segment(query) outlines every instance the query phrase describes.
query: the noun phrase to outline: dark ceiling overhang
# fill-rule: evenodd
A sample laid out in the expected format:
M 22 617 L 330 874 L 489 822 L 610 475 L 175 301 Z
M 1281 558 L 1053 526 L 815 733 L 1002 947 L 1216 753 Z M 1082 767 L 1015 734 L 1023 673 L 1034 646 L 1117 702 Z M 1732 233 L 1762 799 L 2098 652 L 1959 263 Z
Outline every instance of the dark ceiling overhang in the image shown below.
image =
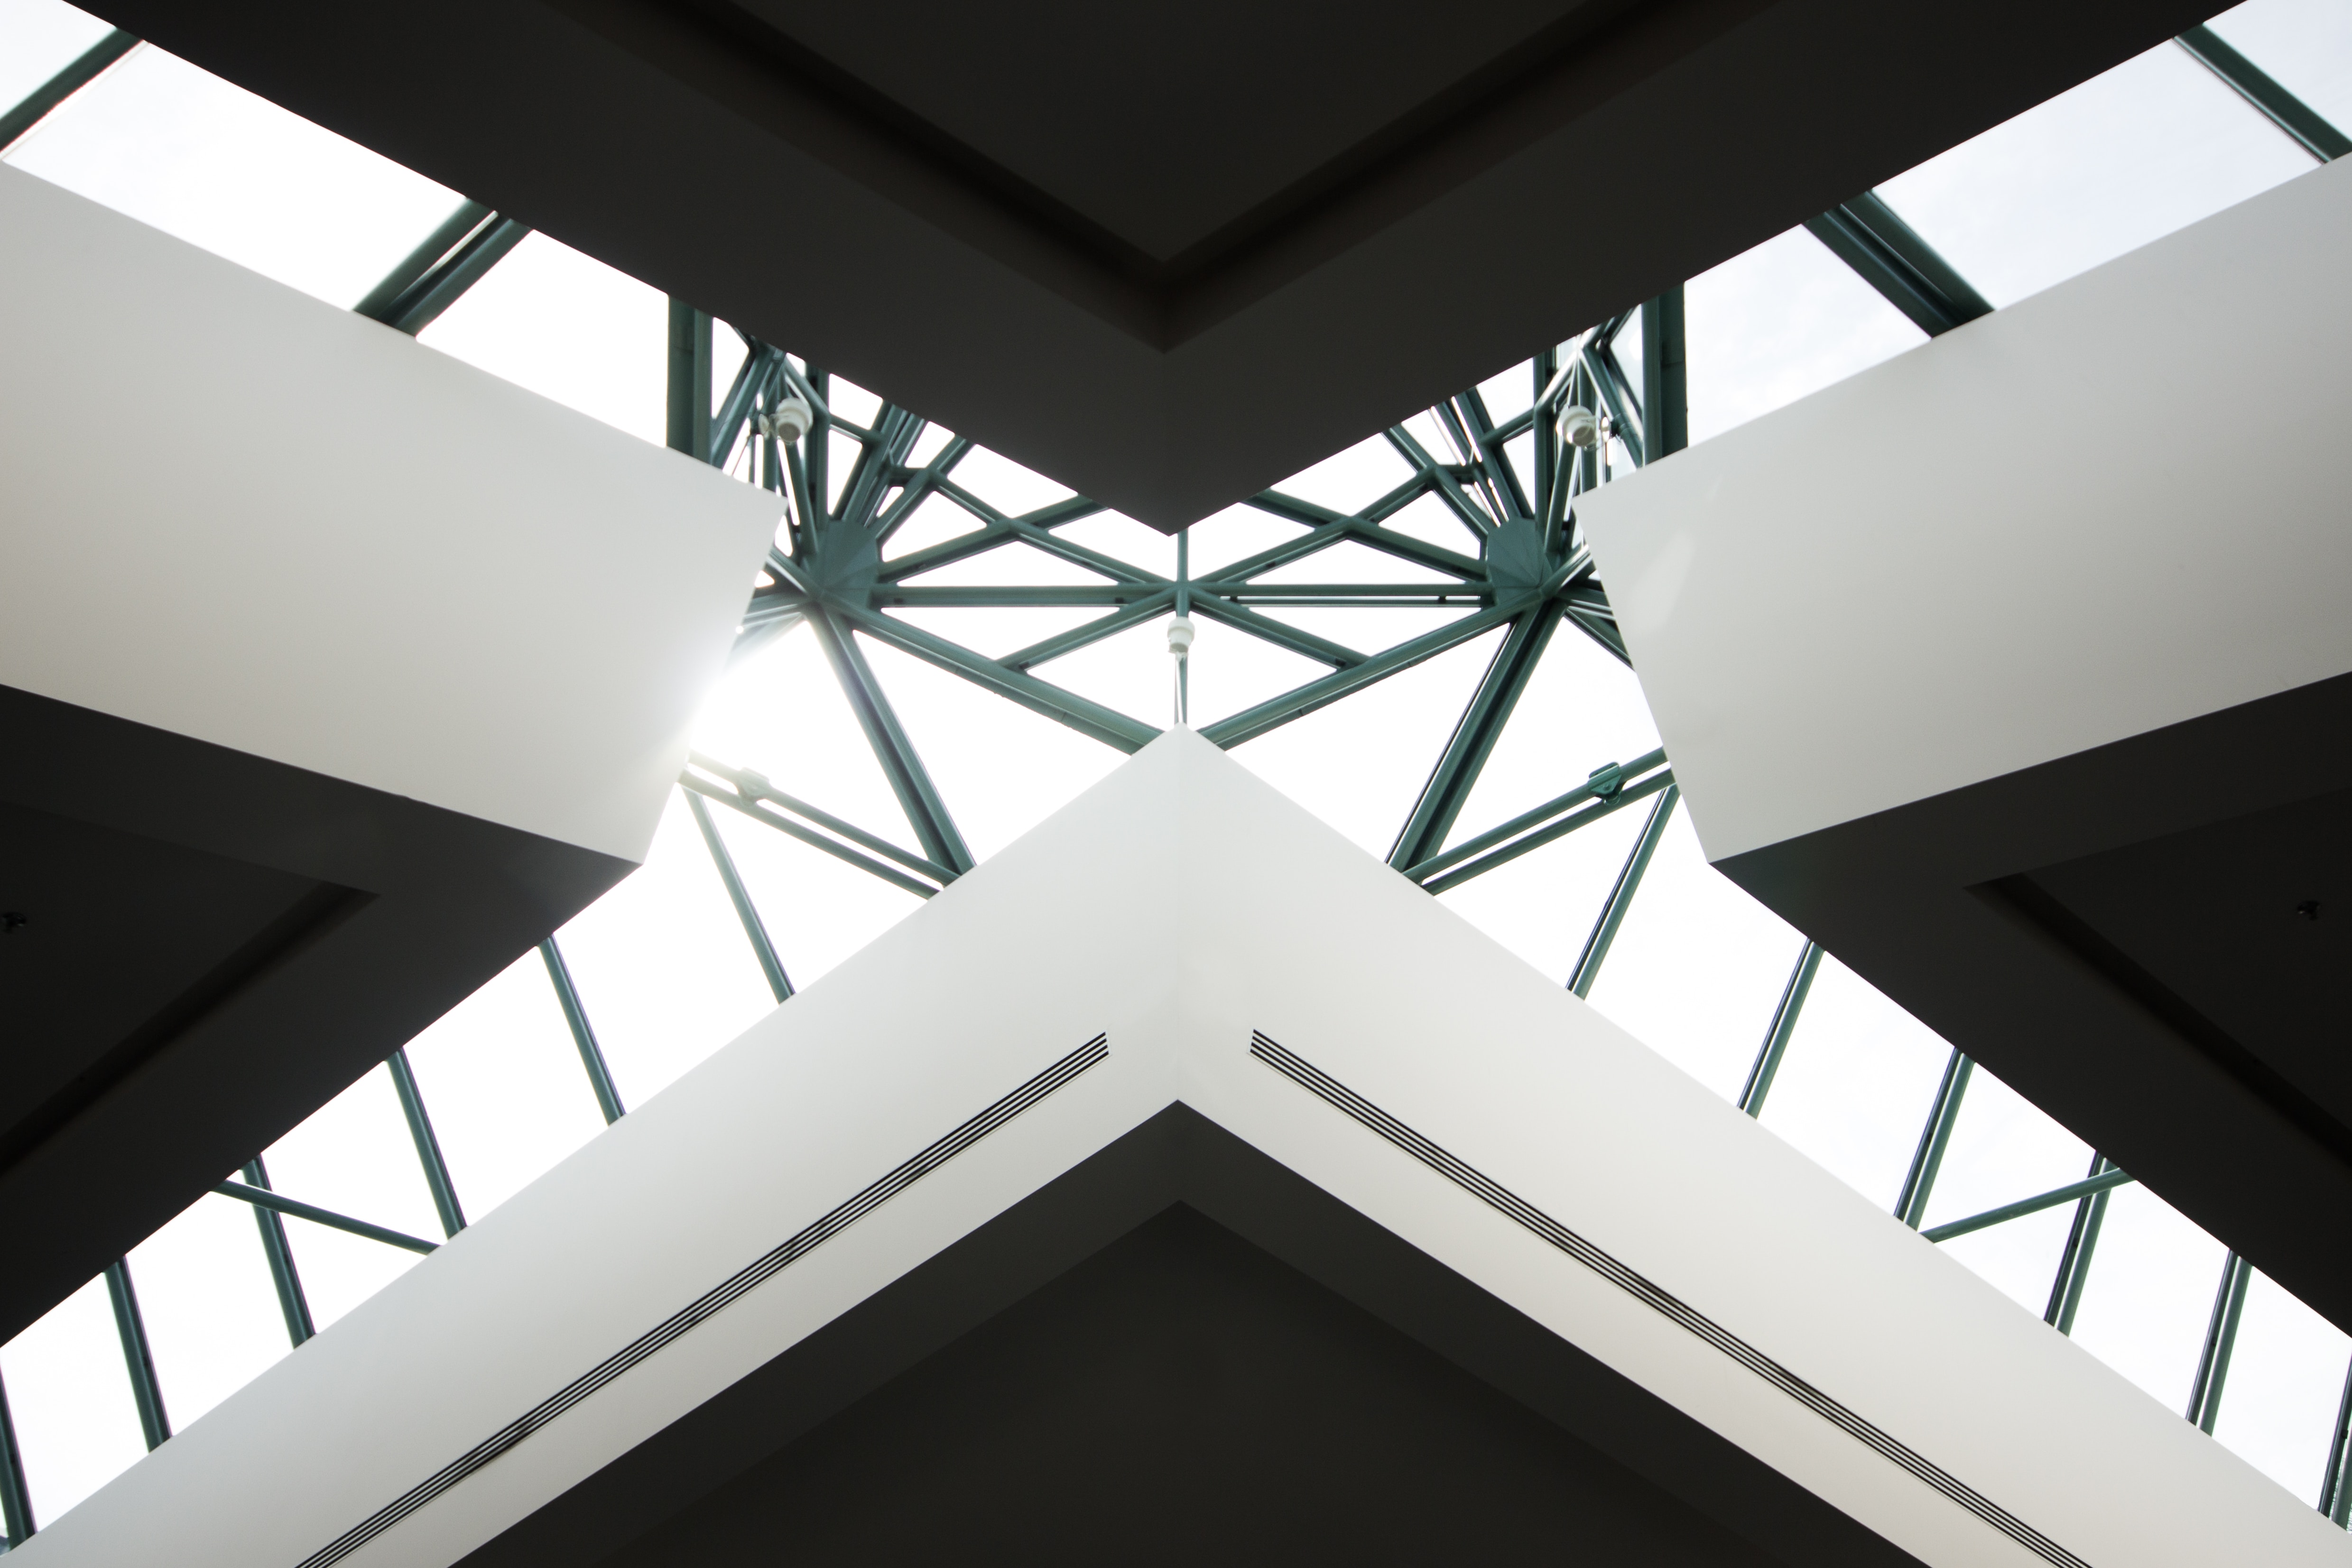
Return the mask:
M 233 7 L 111 0 L 98 8 L 122 27 L 1144 521 L 1170 530 L 1220 509 L 1603 317 L 1631 306 L 2202 20 L 2195 5 L 1886 5 L 1864 0 L 1493 0 L 1433 16 L 1405 5 L 1200 5 L 799 8 L 762 0 L 424 0 L 398 15 L 263 0 Z
M 0 940 L 0 1213 L 7 1216 L 8 1264 L 0 1273 L 0 1342 L 12 1337 L 385 1058 L 633 868 L 616 858 L 14 689 L 0 689 L 0 912 L 22 917 Z
M 905 1562 L 1004 1555 L 1032 1562 L 1495 1561 L 1567 1540 L 1610 1561 L 1896 1568 L 1917 1560 L 1622 1375 L 1180 1102 L 1160 1113 L 468 1554 L 467 1568 L 623 1561 L 750 1562 L 790 1539 L 794 1562 Z

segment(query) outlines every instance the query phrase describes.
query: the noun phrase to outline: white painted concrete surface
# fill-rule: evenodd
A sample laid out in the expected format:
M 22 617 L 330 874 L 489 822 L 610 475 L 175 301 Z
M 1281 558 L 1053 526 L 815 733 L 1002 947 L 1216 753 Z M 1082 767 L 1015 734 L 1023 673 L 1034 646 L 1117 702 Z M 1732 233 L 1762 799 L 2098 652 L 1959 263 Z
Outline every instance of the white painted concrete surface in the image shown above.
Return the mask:
M 2352 160 L 2326 166 L 1607 487 L 1578 507 L 1706 852 L 1716 860 L 2352 670 L 2352 482 L 2344 434 L 2352 418 Z
M 660 449 L 12 168 L 0 173 L 0 683 L 630 859 L 641 861 L 685 752 L 687 721 L 719 671 L 782 503 L 683 456 Z
M 1164 738 L 33 1540 L 24 1568 L 172 1562 L 189 1567 L 294 1563 L 1083 1041 L 1107 1030 L 1110 1058 L 350 1557 L 361 1568 L 447 1564 L 1178 1099 L 1520 1309 L 1931 1563 L 1955 1568 L 2038 1560 L 1716 1351 L 1246 1055 L 1259 1028 L 1701 1310 L 2095 1565 L 2344 1564 L 2352 1544 L 2317 1514 L 1194 735 Z

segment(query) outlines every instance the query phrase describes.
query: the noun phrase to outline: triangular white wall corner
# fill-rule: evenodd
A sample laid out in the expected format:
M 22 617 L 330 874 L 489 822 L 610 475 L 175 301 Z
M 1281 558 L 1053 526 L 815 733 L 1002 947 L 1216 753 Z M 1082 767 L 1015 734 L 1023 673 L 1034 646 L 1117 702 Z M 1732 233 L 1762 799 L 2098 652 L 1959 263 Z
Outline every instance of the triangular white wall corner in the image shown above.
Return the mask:
M 1171 733 L 36 1538 L 27 1563 L 444 1564 L 459 1559 L 1178 1100 L 1929 1564 L 2343 1563 L 2342 1532 L 1202 740 Z M 437 1491 L 431 1480 L 497 1440 L 507 1446 Z M 726 1300 L 687 1329 L 688 1308 Z

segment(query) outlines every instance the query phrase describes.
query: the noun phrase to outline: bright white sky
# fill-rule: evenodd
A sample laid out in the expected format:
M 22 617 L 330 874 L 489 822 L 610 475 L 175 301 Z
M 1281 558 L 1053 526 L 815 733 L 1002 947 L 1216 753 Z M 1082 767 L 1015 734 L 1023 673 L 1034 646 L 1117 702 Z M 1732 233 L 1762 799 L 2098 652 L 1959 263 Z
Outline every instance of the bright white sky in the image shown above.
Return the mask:
M 6 161 L 339 305 L 357 300 L 459 196 L 155 50 L 142 47 L 11 150 Z M 2306 171 L 2311 161 L 2183 53 L 2167 45 L 1885 184 L 1881 193 L 1997 305 L 2006 304 Z M 646 867 L 560 933 L 626 1104 L 638 1105 L 760 1017 L 772 1003 L 688 816 L 674 803 Z M 1802 939 L 1708 867 L 1678 812 L 1591 1001 L 1727 1098 L 1738 1094 Z M 1923 342 L 1923 335 L 1800 229 L 1692 279 L 1688 291 L 1693 439 L 1702 440 Z M 532 236 L 422 337 L 424 342 L 654 442 L 663 437 L 665 301 L 651 289 L 542 236 Z M 467 1211 L 478 1217 L 603 1126 L 536 953 L 430 1028 L 409 1048 Z M 1824 964 L 1762 1120 L 1874 1200 L 1893 1205 L 1948 1047 L 1832 960 Z M 1493 649 L 1490 637 L 1237 749 L 1236 757 L 1373 853 L 1384 855 Z M 975 855 L 985 858 L 1118 764 L 1118 753 L 892 650 L 867 651 Z M 289 1349 L 248 1210 L 215 1195 L 166 1226 L 131 1256 L 174 1428 L 184 1427 Z M 696 745 L 876 831 L 913 839 L 810 635 L 798 631 L 744 662 L 710 699 Z M 53 1521 L 142 1452 L 102 1283 L 95 1281 L 0 1351 L 38 1517 Z M 2114 1195 L 2074 1339 L 2175 1411 L 2184 1406 L 2223 1250 L 2158 1199 L 2134 1186 Z M 1465 837 L 1657 743 L 1637 679 L 1579 633 L 1560 630 L 1455 829 Z M 2259 1276 L 2249 1300 L 2217 1436 L 2300 1497 L 2314 1498 L 2347 1365 L 2347 1337 Z M 267 1152 L 281 1191 L 424 1236 L 439 1233 L 388 1079 L 379 1070 Z M 721 809 L 721 827 L 795 984 L 804 987 L 913 908 L 914 898 Z M 1458 912 L 1562 982 L 1640 823 L 1628 811 L 1445 896 Z M 1931 1226 L 2080 1177 L 2086 1147 L 1979 1069 L 1935 1191 Z M 2352 7 L 2338 0 L 2251 0 L 2214 27 L 2339 126 L 2352 126 Z M 1320 668 L 1204 621 L 1193 654 L 1192 721 L 1205 724 L 1308 679 Z M 1167 721 L 1169 678 L 1161 628 L 1150 626 L 1055 663 L 1046 678 L 1157 724 Z M 0 105 L 15 102 L 106 29 L 56 0 L 0 0 Z M 415 1260 L 411 1254 L 289 1221 L 310 1308 L 322 1329 Z M 1953 1254 L 2039 1316 L 2072 1210 L 2057 1209 L 1948 1244 Z M 1352 510 L 1406 475 L 1378 438 L 1316 465 L 1283 489 Z M 932 611 L 908 617 L 994 655 L 1093 612 Z M 1367 650 L 1420 633 L 1444 611 L 1303 610 L 1294 622 Z M 1014 513 L 1069 493 L 1008 461 L 978 452 L 957 471 L 965 487 Z M 1195 575 L 1293 531 L 1240 508 L 1192 529 Z M 1063 534 L 1156 571 L 1173 573 L 1173 542 L 1121 517 L 1099 516 Z M 1090 574 L 1027 552 L 1003 551 L 927 582 L 1079 583 Z M 1298 581 L 1413 581 L 1402 563 L 1349 546 L 1293 571 Z M 893 546 L 904 552 L 961 531 L 962 514 L 931 502 Z M 1525 366 L 1501 371 L 1483 390 L 1498 420 L 1527 406 L 1534 389 Z M 1466 551 L 1467 537 L 1426 501 L 1399 523 Z M 837 384 L 837 405 L 863 421 L 874 400 Z M 1423 416 L 1415 430 L 1433 452 L 1447 445 Z

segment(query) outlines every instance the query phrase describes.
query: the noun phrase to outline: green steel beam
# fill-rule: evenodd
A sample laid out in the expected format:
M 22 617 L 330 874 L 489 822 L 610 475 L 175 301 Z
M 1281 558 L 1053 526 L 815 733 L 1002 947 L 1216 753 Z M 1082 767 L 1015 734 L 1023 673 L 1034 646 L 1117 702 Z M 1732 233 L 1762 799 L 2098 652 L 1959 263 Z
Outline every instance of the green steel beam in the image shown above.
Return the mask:
M 439 1244 L 296 1200 L 266 1189 L 234 1181 L 224 1181 L 214 1185 L 214 1192 L 269 1211 L 304 1220 L 424 1255 L 437 1249 Z
M 686 791 L 685 798 L 775 1000 L 780 1004 L 791 998 L 794 992 L 762 922 L 699 791 Z
M 929 883 L 906 875 L 879 861 L 768 808 L 760 797 L 723 789 L 689 773 L 680 776 L 680 784 L 691 792 L 731 807 L 774 829 L 821 850 L 919 897 L 928 899 L 950 879 L 942 877 Z M 895 858 L 914 860 L 928 868 L 932 863 L 889 847 Z
M 1922 1231 L 1927 1240 L 1938 1243 L 2092 1195 L 2103 1194 L 2116 1187 L 2131 1184 L 2135 1179 L 2126 1173 L 2111 1167 L 2105 1173 Z
M 1547 601 L 1520 612 L 1461 716 L 1392 847 L 1387 862 L 1400 871 L 1423 864 L 1441 851 L 1517 704 L 1538 668 L 1561 614 L 1556 605 Z
M 1008 669 L 1024 672 L 1170 613 L 1177 598 L 1177 589 L 1171 587 L 1157 590 L 1109 615 L 1092 619 L 1077 626 L 1054 635 L 1003 657 L 999 662 Z
M 5 1531 L 5 1549 L 21 1546 L 37 1531 L 22 1457 L 4 1385 L 0 1385 L 0 1531 Z
M 2231 1250 L 2226 1256 L 2185 1417 L 2209 1436 L 2214 1432 L 2252 1273 L 2251 1263 Z
M 1678 787 L 1670 784 L 1657 798 L 1605 901 L 1570 977 L 1567 987 L 1580 999 L 1588 997 L 1661 840 L 1679 795 Z
M 1687 344 L 1684 288 L 1678 285 L 1641 307 L 1643 364 L 1641 449 L 1633 455 L 1637 464 L 1655 460 L 1688 447 Z
M 2352 1521 L 2352 1487 L 2347 1487 L 2347 1458 L 2352 1456 L 2352 1365 L 2348 1365 L 2343 1389 L 2340 1394 L 2317 1509 L 2341 1529 Z M 5 1407 L 0 1405 L 0 1421 L 5 1421 Z
M 711 386 L 714 356 L 711 316 L 674 296 L 668 301 L 666 393 L 667 447 L 709 463 L 712 447 Z
M 2176 43 L 2239 94 L 2314 158 L 2325 163 L 2352 153 L 2352 140 L 2203 25 L 2179 35 Z
M 1202 729 L 1199 732 L 1216 745 L 1231 749 L 1478 637 L 1510 619 L 1515 612 L 1488 606 L 1370 658 L 1362 663 L 1307 683 Z
M 2044 1314 L 2045 1321 L 2070 1336 L 2092 1266 L 2111 1190 L 2103 1187 L 2076 1200 L 2076 1207 Z M 2117 1169 L 2102 1155 L 2094 1152 L 2085 1179 L 2099 1177 Z
M 1955 1048 L 1950 1054 L 1895 1210 L 1895 1215 L 1915 1230 L 1920 1228 L 1950 1138 L 1957 1122 L 1973 1068 L 1972 1059 Z
M 1990 312 L 1992 308 L 1941 256 L 1873 191 L 1868 191 L 1804 223 L 1807 230 L 1921 329 L 1933 337 Z
M 1212 619 L 1276 647 L 1343 671 L 1366 663 L 1368 655 L 1261 614 L 1194 584 L 1186 584 L 1192 613 Z
M 968 679 L 978 685 L 1123 752 L 1133 752 L 1159 735 L 1159 730 L 908 624 L 878 613 L 836 606 L 836 612 L 876 638 Z
M 172 1433 L 150 1345 L 126 1259 L 120 1259 L 107 1266 L 104 1274 L 137 1411 L 147 1447 L 152 1451 L 168 1440 Z
M 1662 772 L 1574 811 L 1544 827 L 1422 884 L 1433 895 L 1441 894 L 1630 805 L 1675 786 L 1671 773 Z
M 353 312 L 383 322 L 390 307 L 465 240 L 496 215 L 486 205 L 469 199 L 462 201 L 443 222 L 398 263 L 352 308 Z
M 578 991 L 555 938 L 551 935 L 541 943 L 539 949 L 598 1107 L 608 1126 L 617 1121 L 625 1110 Z
M 130 33 L 114 28 L 0 117 L 0 153 L 28 133 L 36 125 L 138 46 L 141 40 Z
M 1391 427 L 1385 434 L 1390 443 L 1474 536 L 1482 540 L 1496 527 L 1496 519 L 1470 500 L 1449 467 L 1439 464 L 1402 426 Z
M 256 1205 L 253 1214 L 289 1339 L 296 1348 L 315 1335 L 316 1331 L 280 1215 L 275 1210 Z M 246 1183 L 260 1192 L 272 1190 L 262 1157 L 258 1154 L 242 1168 Z
M 1663 749 L 1657 749 L 1627 764 L 1608 763 L 1593 770 L 1581 784 L 1421 863 L 1403 868 L 1409 879 L 1426 884 L 1445 871 L 1535 829 L 1541 828 L 1583 803 L 1620 804 L 1626 790 L 1640 789 L 1634 798 L 1646 798 L 1673 782 Z
M 423 1173 L 446 1237 L 455 1237 L 467 1224 L 452 1180 L 440 1149 L 404 1047 L 391 1054 L 386 1064 L 412 1136 Z
M 1819 944 L 1809 940 L 1802 946 L 1775 1010 L 1765 1037 L 1736 1104 L 1752 1119 L 1759 1119 L 1794 1033 L 1824 952 Z
M 476 205 L 467 204 L 364 300 L 355 311 L 413 336 L 418 334 L 455 303 L 530 232 L 525 226 L 489 212 L 454 247 L 384 297 L 394 280 L 402 277 L 421 253 Z
M 947 809 L 856 641 L 854 633 L 824 609 L 812 607 L 807 618 L 927 858 L 958 874 L 971 868 L 974 862 Z

